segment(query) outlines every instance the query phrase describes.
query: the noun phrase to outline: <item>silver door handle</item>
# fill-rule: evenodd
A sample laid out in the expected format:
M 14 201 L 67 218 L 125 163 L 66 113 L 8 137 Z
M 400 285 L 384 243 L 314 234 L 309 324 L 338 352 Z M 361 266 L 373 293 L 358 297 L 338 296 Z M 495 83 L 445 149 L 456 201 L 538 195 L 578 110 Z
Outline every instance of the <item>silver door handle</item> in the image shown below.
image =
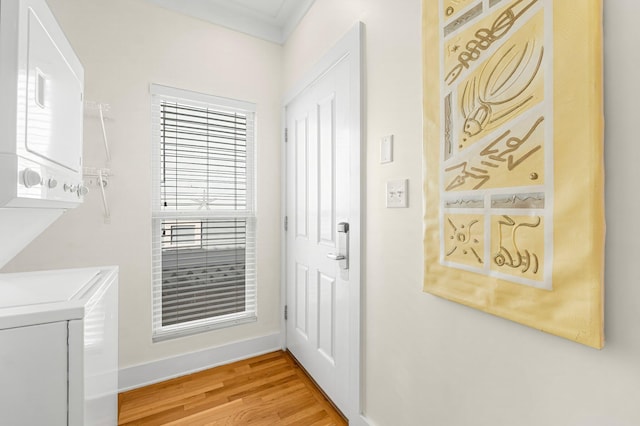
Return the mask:
M 349 269 L 349 224 L 346 222 L 341 222 L 337 224 L 337 245 L 338 253 L 330 253 L 326 256 L 333 260 L 339 261 L 339 266 L 341 270 L 345 271 Z

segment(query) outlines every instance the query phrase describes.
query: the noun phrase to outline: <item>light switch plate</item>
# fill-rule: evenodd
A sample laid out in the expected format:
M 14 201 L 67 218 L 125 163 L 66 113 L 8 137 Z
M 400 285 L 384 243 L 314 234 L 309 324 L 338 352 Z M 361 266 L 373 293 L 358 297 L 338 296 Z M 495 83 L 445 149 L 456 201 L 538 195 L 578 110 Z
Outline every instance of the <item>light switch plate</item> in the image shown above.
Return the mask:
M 382 164 L 389 163 L 393 161 L 393 135 L 384 136 L 381 140 L 380 147 L 380 163 Z
M 408 179 L 401 179 L 395 180 L 387 181 L 386 188 L 386 208 L 404 208 L 408 207 Z

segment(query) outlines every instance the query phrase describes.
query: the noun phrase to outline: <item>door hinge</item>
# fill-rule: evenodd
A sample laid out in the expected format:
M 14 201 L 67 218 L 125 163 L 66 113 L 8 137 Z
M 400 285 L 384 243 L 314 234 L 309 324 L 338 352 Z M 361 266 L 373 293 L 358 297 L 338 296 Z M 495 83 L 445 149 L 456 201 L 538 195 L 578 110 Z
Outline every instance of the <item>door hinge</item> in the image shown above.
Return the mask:
M 286 304 L 284 307 L 284 319 L 285 321 L 288 320 L 288 307 Z
M 288 142 L 288 128 L 285 128 L 284 131 L 284 139 L 285 143 Z
M 288 216 L 285 216 L 284 219 L 284 230 L 287 231 L 288 231 Z

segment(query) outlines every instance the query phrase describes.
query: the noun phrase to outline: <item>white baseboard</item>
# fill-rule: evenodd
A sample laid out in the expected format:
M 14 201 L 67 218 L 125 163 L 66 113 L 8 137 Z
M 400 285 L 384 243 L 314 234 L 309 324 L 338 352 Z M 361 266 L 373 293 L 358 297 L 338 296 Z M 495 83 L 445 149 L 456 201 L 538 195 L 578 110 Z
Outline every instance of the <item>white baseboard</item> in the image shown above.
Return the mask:
M 282 349 L 280 332 L 247 340 L 235 342 L 222 346 L 203 350 L 174 357 L 134 366 L 119 369 L 119 392 L 125 391 L 203 370 L 275 351 Z
M 375 426 L 373 422 L 364 415 L 362 415 L 356 420 L 358 421 L 360 425 L 365 426 Z

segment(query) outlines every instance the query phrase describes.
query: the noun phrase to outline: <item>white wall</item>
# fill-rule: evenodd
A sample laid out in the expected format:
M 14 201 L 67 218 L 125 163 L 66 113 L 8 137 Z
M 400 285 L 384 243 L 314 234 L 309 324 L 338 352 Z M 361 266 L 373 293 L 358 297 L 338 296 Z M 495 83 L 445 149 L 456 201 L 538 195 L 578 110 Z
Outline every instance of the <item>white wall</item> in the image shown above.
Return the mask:
M 640 3 L 633 0 L 605 1 L 606 67 L 607 264 L 606 277 L 606 349 L 599 351 L 422 293 L 422 169 L 421 0 L 318 0 L 284 48 L 285 89 L 290 89 L 311 65 L 360 19 L 366 24 L 366 155 L 366 240 L 365 353 L 365 414 L 376 425 L 493 426 L 630 426 L 640 424 L 640 271 L 638 267 L 640 228 L 635 214 L 640 207 L 640 196 L 636 187 L 640 179 L 637 115 L 640 86 L 637 69 L 640 65 L 639 34 L 636 29 Z M 410 209 L 384 209 L 383 189 L 386 179 L 410 178 Z M 379 165 L 379 139 L 386 134 L 395 134 L 395 161 L 388 165 Z
M 110 166 L 114 174 L 106 191 L 112 215 L 110 224 L 104 224 L 99 191 L 94 186 L 84 205 L 66 214 L 2 271 L 28 270 L 113 264 L 120 265 L 120 368 L 128 367 L 237 341 L 279 332 L 280 322 L 279 301 L 280 281 L 279 264 L 280 228 L 279 211 L 281 94 L 282 90 L 282 47 L 277 45 L 161 9 L 139 0 L 47 0 L 85 67 L 86 83 L 86 99 L 111 104 L 111 118 L 107 123 L 113 159 Z M 258 233 L 259 322 L 155 344 L 151 343 L 151 188 L 150 83 L 157 83 L 257 103 L 258 209 Z M 85 166 L 105 166 L 105 159 L 97 118 L 85 119 Z

